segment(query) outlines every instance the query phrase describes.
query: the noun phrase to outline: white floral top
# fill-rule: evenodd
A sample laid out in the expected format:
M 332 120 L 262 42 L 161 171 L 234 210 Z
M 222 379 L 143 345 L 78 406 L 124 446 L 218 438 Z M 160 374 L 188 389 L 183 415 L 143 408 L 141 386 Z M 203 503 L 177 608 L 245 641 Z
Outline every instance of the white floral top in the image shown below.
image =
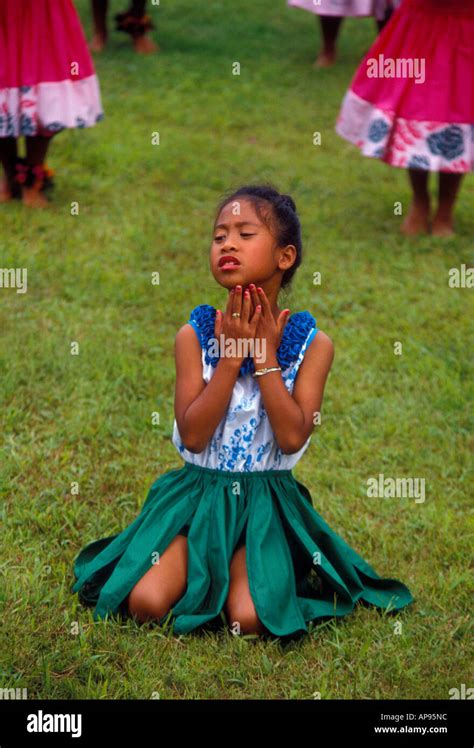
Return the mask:
M 199 453 L 190 452 L 183 445 L 175 418 L 173 432 L 173 443 L 185 461 L 205 467 L 227 471 L 241 472 L 292 469 L 306 450 L 311 440 L 311 435 L 298 452 L 289 455 L 282 452 L 276 441 L 264 407 L 258 381 L 251 376 L 254 370 L 253 360 L 250 356 L 243 363 L 236 381 L 227 412 L 204 450 Z M 291 314 L 285 327 L 277 355 L 278 363 L 282 370 L 281 374 L 288 392 L 292 392 L 296 375 L 308 346 L 317 332 L 316 321 L 309 312 L 303 311 Z M 215 308 L 203 303 L 192 310 L 189 321 L 197 333 L 202 349 L 203 379 L 209 383 L 220 357 L 209 355 L 209 339 L 214 338 Z

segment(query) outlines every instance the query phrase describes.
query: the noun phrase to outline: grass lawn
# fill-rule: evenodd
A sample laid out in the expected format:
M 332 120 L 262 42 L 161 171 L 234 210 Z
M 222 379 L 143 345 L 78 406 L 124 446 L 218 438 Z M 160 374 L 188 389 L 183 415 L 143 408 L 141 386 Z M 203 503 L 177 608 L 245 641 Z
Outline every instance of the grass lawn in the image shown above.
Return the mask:
M 106 51 L 96 61 L 106 119 L 91 129 L 61 132 L 54 140 L 47 164 L 57 172 L 52 207 L 43 213 L 12 204 L 0 206 L 0 266 L 28 268 L 28 293 L 0 289 L 0 490 L 2 501 L 2 687 L 28 687 L 28 698 L 276 698 L 449 699 L 449 689 L 469 684 L 468 532 L 472 426 L 468 405 L 472 400 L 472 290 L 448 287 L 448 269 L 473 264 L 473 178 L 466 177 L 457 206 L 457 237 L 450 239 L 402 239 L 393 203 L 409 204 L 407 173 L 361 156 L 358 150 L 336 135 L 334 125 L 344 91 L 376 31 L 372 19 L 346 21 L 341 35 L 339 65 L 317 73 L 311 66 L 317 50 L 316 19 L 280 0 L 181 2 L 152 7 L 160 53 L 148 58 L 134 55 L 127 36 L 113 31 Z M 303 226 L 304 260 L 295 277 L 292 292 L 279 300 L 293 311 L 308 309 L 335 342 L 336 356 L 326 390 L 321 427 L 294 473 L 311 490 L 316 510 L 381 576 L 397 578 L 407 584 L 417 601 L 394 617 L 359 605 L 347 618 L 310 626 L 309 635 L 288 644 L 219 632 L 198 631 L 178 638 L 169 627 L 94 620 L 71 593 L 73 560 L 85 542 L 118 532 L 135 518 L 154 479 L 182 462 L 171 441 L 174 391 L 173 338 L 193 307 L 204 302 L 223 308 L 226 292 L 211 278 L 208 255 L 214 209 L 222 193 L 240 184 L 270 180 L 295 198 Z M 426 500 L 367 497 L 367 479 L 380 473 L 393 477 L 418 477 L 426 480 Z M 88 1 L 76 2 L 89 37 L 91 28 Z M 241 62 L 241 76 L 231 75 L 234 61 Z M 79 342 L 80 355 L 71 355 L 71 341 Z M 321 286 L 312 285 L 315 271 L 322 272 Z M 314 131 L 321 132 L 321 146 L 311 143 Z M 151 145 L 152 132 L 160 132 L 160 145 Z M 401 341 L 403 355 L 394 355 L 394 342 Z M 151 273 L 160 272 L 160 285 L 151 284 Z M 151 425 L 153 411 L 160 413 L 160 425 Z M 70 494 L 73 481 L 80 483 L 79 495 Z M 113 0 L 111 14 L 127 4 Z M 79 203 L 79 215 L 71 215 L 71 202 Z

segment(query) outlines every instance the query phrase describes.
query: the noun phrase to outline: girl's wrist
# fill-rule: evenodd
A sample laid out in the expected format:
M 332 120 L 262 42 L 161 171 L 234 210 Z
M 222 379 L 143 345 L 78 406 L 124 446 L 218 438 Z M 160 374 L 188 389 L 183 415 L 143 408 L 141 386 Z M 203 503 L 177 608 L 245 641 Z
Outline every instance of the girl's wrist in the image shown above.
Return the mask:
M 222 356 L 218 359 L 222 369 L 223 367 L 231 372 L 239 371 L 243 363 L 243 359 L 238 357 L 229 355 L 230 356 Z
M 255 370 L 257 371 L 264 368 L 276 367 L 280 366 L 279 365 L 276 353 L 268 353 L 264 358 L 260 359 L 253 358 L 254 366 Z

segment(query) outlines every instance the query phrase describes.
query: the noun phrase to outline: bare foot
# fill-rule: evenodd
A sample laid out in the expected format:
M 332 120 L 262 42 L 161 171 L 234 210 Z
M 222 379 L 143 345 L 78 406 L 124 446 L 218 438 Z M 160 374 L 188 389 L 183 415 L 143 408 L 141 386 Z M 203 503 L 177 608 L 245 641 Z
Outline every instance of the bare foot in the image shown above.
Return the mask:
M 313 64 L 313 68 L 324 68 L 332 66 L 336 60 L 336 52 L 321 52 Z
M 429 205 L 429 200 L 421 203 L 412 203 L 408 214 L 403 222 L 401 229 L 401 232 L 407 236 L 413 236 L 422 233 L 429 233 L 430 203 Z
M 23 187 L 22 194 L 22 200 L 23 204 L 30 207 L 45 208 L 49 206 L 49 201 L 44 194 L 40 192 L 37 188 L 33 187 Z
M 150 54 L 156 52 L 159 48 L 155 43 L 149 36 L 145 35 L 141 35 L 133 39 L 133 44 L 135 52 L 139 54 Z
M 90 50 L 95 53 L 99 53 L 102 52 L 107 42 L 107 36 L 104 34 L 99 32 L 95 32 L 89 46 Z
M 449 237 L 455 235 L 455 232 L 453 226 L 452 219 L 443 219 L 436 215 L 433 221 L 432 231 L 432 235 L 442 237 Z

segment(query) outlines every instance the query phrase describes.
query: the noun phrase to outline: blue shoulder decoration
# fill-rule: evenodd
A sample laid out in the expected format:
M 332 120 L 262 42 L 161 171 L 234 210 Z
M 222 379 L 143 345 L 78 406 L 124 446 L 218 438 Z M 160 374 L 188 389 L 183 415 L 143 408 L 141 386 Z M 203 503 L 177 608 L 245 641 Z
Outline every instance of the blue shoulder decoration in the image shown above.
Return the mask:
M 286 324 L 277 354 L 277 360 L 283 371 L 298 359 L 302 347 L 311 330 L 317 331 L 316 320 L 307 310 L 291 314 Z M 207 304 L 201 304 L 193 309 L 188 320 L 195 330 L 199 338 L 201 347 L 205 352 L 205 362 L 216 368 L 220 356 L 209 355 L 209 340 L 214 338 L 215 317 L 216 313 L 215 308 Z M 252 357 L 247 357 L 242 364 L 239 374 L 255 373 L 254 365 Z

